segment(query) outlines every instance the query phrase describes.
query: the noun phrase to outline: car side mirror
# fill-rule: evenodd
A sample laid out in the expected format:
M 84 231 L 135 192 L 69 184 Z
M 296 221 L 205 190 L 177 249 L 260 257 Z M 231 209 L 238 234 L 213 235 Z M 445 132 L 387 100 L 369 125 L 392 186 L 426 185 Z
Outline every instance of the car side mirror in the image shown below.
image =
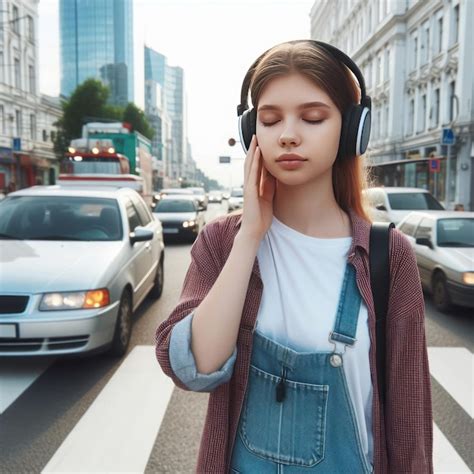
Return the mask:
M 386 207 L 384 206 L 386 205 L 380 204 L 376 206 L 376 209 L 382 211 L 387 211 Z
M 130 242 L 132 246 L 137 242 L 147 241 L 152 240 L 154 235 L 153 231 L 137 226 L 134 231 L 129 234 L 129 236 Z
M 198 211 L 204 211 L 207 209 L 203 206 L 199 206 L 198 209 Z
M 425 237 L 417 237 L 416 240 L 416 244 L 421 245 L 427 246 L 432 249 L 434 248 L 434 247 L 430 239 Z

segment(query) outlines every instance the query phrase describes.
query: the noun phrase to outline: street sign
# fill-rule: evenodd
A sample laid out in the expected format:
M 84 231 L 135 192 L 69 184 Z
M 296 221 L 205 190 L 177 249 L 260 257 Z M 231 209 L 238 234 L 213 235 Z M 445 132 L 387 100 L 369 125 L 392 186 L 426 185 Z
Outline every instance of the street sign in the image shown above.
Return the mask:
M 429 161 L 429 166 L 430 172 L 431 172 L 435 173 L 440 172 L 440 159 L 436 158 L 431 158 Z
M 441 145 L 454 145 L 455 141 L 454 131 L 450 128 L 443 128 L 442 131 Z
M 16 151 L 21 151 L 21 138 L 17 137 L 14 137 L 13 140 L 13 150 Z
M 231 157 L 229 156 L 219 156 L 219 162 L 220 164 L 227 163 L 231 163 Z

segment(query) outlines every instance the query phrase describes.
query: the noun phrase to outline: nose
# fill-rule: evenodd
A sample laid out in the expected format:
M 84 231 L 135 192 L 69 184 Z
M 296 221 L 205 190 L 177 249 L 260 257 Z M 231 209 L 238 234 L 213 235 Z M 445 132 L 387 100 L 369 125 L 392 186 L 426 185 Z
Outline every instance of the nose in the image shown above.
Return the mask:
M 294 125 L 289 122 L 287 122 L 285 127 L 280 136 L 279 140 L 280 146 L 284 147 L 291 146 L 295 146 L 299 145 L 300 141 L 300 137 L 295 129 Z

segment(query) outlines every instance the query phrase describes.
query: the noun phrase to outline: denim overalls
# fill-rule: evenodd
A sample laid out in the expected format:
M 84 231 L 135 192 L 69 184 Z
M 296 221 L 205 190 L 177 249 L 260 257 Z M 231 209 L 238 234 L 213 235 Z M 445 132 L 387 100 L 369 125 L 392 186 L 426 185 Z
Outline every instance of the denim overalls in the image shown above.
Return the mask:
M 372 466 L 367 461 L 362 450 L 357 423 L 343 368 L 343 353 L 336 352 L 336 344 L 333 352 L 298 352 L 275 342 L 255 330 L 248 383 L 232 454 L 231 473 L 271 473 L 303 473 L 352 474 L 373 472 Z M 340 295 L 334 330 L 329 336 L 331 342 L 338 341 L 349 346 L 354 346 L 361 298 L 356 283 L 353 265 L 347 264 Z

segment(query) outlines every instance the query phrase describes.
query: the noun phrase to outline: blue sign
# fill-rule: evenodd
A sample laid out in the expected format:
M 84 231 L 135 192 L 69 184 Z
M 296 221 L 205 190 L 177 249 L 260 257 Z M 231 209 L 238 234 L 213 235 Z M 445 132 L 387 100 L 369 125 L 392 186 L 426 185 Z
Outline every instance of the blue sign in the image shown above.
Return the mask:
M 14 137 L 13 140 L 13 150 L 16 151 L 21 151 L 21 138 L 17 137 Z
M 440 170 L 440 160 L 435 158 L 431 158 L 429 161 L 429 167 L 431 172 L 439 172 Z
M 443 128 L 442 131 L 442 136 L 441 145 L 453 145 L 455 142 L 455 137 L 452 129 L 450 128 Z

